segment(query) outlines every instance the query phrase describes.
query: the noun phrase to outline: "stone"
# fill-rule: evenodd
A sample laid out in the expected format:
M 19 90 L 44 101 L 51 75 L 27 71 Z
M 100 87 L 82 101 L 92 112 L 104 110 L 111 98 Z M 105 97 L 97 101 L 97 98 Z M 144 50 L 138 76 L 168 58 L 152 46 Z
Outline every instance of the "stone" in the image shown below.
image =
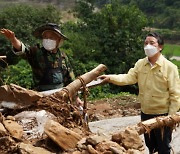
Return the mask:
M 45 132 L 48 136 L 49 137 L 56 143 L 64 150 L 67 150 L 75 148 L 78 142 L 79 140 L 80 142 L 81 137 L 80 135 L 71 130 L 67 128 L 66 128 L 57 122 L 53 121 L 54 120 L 49 120 L 45 125 L 45 129 L 44 127 Z

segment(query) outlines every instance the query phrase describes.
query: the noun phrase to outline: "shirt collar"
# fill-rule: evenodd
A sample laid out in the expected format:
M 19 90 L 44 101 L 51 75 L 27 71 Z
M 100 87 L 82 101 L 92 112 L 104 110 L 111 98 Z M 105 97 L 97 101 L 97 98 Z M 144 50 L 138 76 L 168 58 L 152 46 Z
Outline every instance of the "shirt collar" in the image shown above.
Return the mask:
M 161 54 L 155 64 L 159 65 L 160 66 L 164 65 L 163 64 L 163 62 L 164 56 Z M 150 64 L 149 59 L 148 61 L 148 56 L 147 58 L 146 56 L 144 65 Z

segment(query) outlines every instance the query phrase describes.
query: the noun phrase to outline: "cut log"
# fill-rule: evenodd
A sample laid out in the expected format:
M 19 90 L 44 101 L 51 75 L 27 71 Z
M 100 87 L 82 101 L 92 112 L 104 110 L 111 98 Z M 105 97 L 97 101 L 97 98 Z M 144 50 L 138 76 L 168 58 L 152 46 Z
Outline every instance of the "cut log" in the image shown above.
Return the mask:
M 70 130 L 64 127 L 60 124 L 52 120 L 49 120 L 45 125 L 45 133 L 56 143 L 64 150 L 67 150 L 75 148 L 78 142 L 79 140 L 80 142 L 81 136 L 73 131 Z
M 89 72 L 86 73 L 82 75 L 78 78 L 72 82 L 60 91 L 55 93 L 54 95 L 56 98 L 60 98 L 64 100 L 66 103 L 68 100 L 68 99 L 72 100 L 72 99 L 77 93 L 80 89 L 82 87 L 84 87 L 93 80 L 97 78 L 100 74 L 106 70 L 108 68 L 105 65 L 101 64 L 99 65 L 95 68 Z
M 162 128 L 166 126 L 172 127 L 173 128 L 178 124 L 180 123 L 180 114 L 173 114 L 175 115 L 164 116 L 158 117 L 151 119 L 141 122 L 136 125 L 132 126 L 133 127 L 136 129 L 139 135 L 146 133 L 148 133 L 153 129 L 158 128 Z
M 29 90 L 14 84 L 9 84 L 11 85 L 4 85 L 0 87 L 0 102 L 3 102 L 5 106 L 3 107 L 11 108 L 11 106 L 13 106 L 12 108 L 14 109 L 27 107 L 33 104 L 38 101 L 38 100 L 44 96 L 43 93 L 41 93 L 31 90 Z M 81 76 L 64 88 L 54 93 L 49 96 L 45 96 L 47 97 L 51 97 L 51 95 L 56 98 L 61 98 L 59 99 L 66 102 L 70 99 L 71 101 L 72 99 L 77 92 L 79 91 L 81 87 L 86 85 L 88 83 L 97 78 L 101 73 L 107 69 L 107 68 L 105 65 L 101 64 L 95 68 L 89 72 L 88 72 Z M 43 99 L 46 100 L 46 98 Z
M 29 106 L 33 104 L 42 97 L 43 97 L 43 95 L 35 91 L 26 89 L 17 85 L 13 84 L 9 84 L 11 85 L 4 85 L 0 87 L 0 103 L 2 100 L 2 106 L 4 107 L 11 108 L 12 104 L 14 103 L 13 109 L 16 108 L 21 108 Z

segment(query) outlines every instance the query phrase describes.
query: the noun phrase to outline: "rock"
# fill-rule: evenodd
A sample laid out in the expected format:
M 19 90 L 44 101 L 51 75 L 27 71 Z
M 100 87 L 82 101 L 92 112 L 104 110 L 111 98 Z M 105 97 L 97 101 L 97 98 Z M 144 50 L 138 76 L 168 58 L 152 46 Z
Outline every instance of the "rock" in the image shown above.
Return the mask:
M 34 146 L 30 144 L 20 143 L 18 146 L 21 154 L 56 154 L 51 152 L 50 152 L 43 148 L 39 147 L 34 147 Z
M 106 141 L 106 138 L 103 136 L 95 135 L 91 135 L 93 136 L 87 137 L 86 141 L 89 145 L 90 144 L 94 146 L 101 142 Z
M 116 148 L 116 152 L 118 149 L 118 151 L 122 151 L 122 153 L 123 154 L 123 152 L 126 152 L 126 150 L 118 144 L 116 142 L 110 141 L 104 141 L 106 142 L 102 142 L 96 145 L 95 149 L 99 152 L 102 153 L 106 151 L 113 151 L 112 148 L 112 146 L 115 150 Z
M 115 147 L 110 147 L 110 151 L 111 150 L 113 154 L 125 154 L 124 150 L 125 152 L 125 150 L 126 149 L 122 148 L 119 149 Z
M 90 154 L 98 154 L 98 151 L 95 150 L 92 146 L 93 145 L 87 145 L 87 149 Z
M 126 131 L 123 131 L 118 134 L 116 134 L 112 136 L 112 140 L 117 142 L 121 144 L 127 149 L 135 149 L 139 150 L 140 149 L 142 150 L 143 145 L 143 141 L 140 137 L 137 131 L 131 128 L 128 128 L 128 127 L 124 130 Z
M 14 150 L 17 149 L 16 146 L 16 144 L 14 140 L 9 136 L 3 136 L 5 137 L 0 137 L 0 153 L 2 154 L 6 154 L 11 152 L 12 154 Z
M 142 154 L 142 151 L 137 150 L 133 149 L 128 149 L 127 154 Z
M 81 139 L 77 144 L 77 148 L 80 149 L 84 149 L 85 151 L 86 147 L 86 144 L 85 146 L 86 142 L 86 138 L 85 137 Z
M 2 123 L 0 123 L 0 137 L 4 136 L 7 132 Z
M 23 127 L 16 122 L 14 121 L 8 120 L 4 120 L 3 123 L 5 127 L 14 138 L 21 140 L 23 133 Z
M 72 152 L 72 154 L 81 154 L 81 152 L 79 151 L 76 151 Z
M 64 127 L 60 124 L 52 120 L 49 120 L 45 125 L 45 133 L 55 142 L 59 145 L 62 149 L 67 150 L 75 148 L 78 142 L 81 138 L 82 137 L 78 134 L 72 131 L 71 130 Z
M 15 121 L 15 117 L 11 116 L 7 116 L 6 119 L 6 120 L 10 120 Z

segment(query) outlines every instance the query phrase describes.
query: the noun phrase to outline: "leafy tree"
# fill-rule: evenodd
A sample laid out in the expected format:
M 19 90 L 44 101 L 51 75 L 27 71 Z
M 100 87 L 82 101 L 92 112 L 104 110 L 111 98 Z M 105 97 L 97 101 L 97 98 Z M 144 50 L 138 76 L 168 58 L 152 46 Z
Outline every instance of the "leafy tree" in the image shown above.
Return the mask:
M 160 0 L 156 1 L 152 0 L 120 0 L 118 1 L 122 4 L 131 5 L 135 5 L 147 15 L 150 20 L 152 20 L 151 24 L 149 25 L 158 28 L 166 28 L 175 30 L 179 30 L 180 26 L 179 27 L 180 19 L 180 9 L 179 11 L 180 5 L 180 1 L 178 0 Z
M 32 36 L 32 31 L 39 26 L 48 22 L 53 22 L 59 24 L 61 24 L 60 20 L 61 18 L 61 14 L 56 8 L 51 5 L 49 5 L 45 7 L 38 7 L 27 5 L 15 5 L 3 9 L 0 13 L 0 20 L 1 18 L 0 27 L 3 28 L 7 28 L 15 32 L 17 38 L 19 38 L 23 43 L 31 45 L 34 45 L 40 42 L 36 39 Z M 16 56 L 13 54 L 11 45 L 9 41 L 1 35 L 0 38 L 0 55 L 7 55 L 7 60 L 8 66 L 5 70 L 1 67 L 7 66 L 3 64 L 2 64 L 0 68 L 1 68 L 0 80 L 1 80 L 1 84 L 4 84 L 15 83 L 19 85 L 24 87 L 29 88 L 32 86 L 32 78 L 31 69 L 29 65 L 25 62 L 21 60 L 19 63 L 20 57 Z M 13 65 L 11 64 L 16 64 L 17 62 L 17 65 Z
M 19 85 L 23 86 L 21 87 L 31 88 L 33 84 L 32 77 L 32 72 L 29 64 L 24 60 L 20 60 L 16 65 L 11 65 L 5 70 L 1 70 L 0 74 L 1 78 L 0 78 L 2 83 L 0 84 L 8 84 L 13 83 Z
M 38 43 L 39 40 L 36 40 L 32 35 L 32 31 L 36 28 L 45 23 L 50 22 L 54 22 L 58 24 L 60 24 L 61 15 L 59 11 L 54 7 L 52 5 L 48 5 L 48 6 L 44 8 L 42 7 L 36 7 L 28 5 L 14 5 L 16 6 L 11 6 L 1 10 L 0 15 L 1 22 L 0 23 L 0 27 L 3 28 L 7 28 L 15 32 L 16 36 L 23 42 L 30 45 Z M 18 62 L 19 60 L 11 51 L 11 47 L 10 42 L 3 37 L 0 37 L 1 46 L 0 47 L 0 54 L 3 54 L 8 56 L 8 63 L 10 64 L 14 64 Z
M 76 68 L 79 67 L 77 70 L 81 70 L 81 75 L 88 67 L 96 65 L 102 63 L 106 65 L 109 69 L 105 73 L 127 73 L 129 68 L 133 67 L 136 61 L 140 58 L 144 56 L 143 45 L 144 34 L 142 30 L 147 24 L 147 20 L 145 15 L 135 6 L 123 6 L 118 3 L 118 1 L 114 1 L 110 4 L 106 5 L 99 10 L 95 7 L 95 3 L 91 3 L 86 0 L 79 0 L 76 10 L 76 16 L 79 17 L 77 24 L 67 23 L 64 25 L 66 33 L 68 32 L 68 34 L 71 38 L 70 42 L 65 45 L 64 48 L 71 48 L 72 52 L 72 56 L 74 60 L 73 63 Z
M 137 59 L 143 56 L 144 54 L 142 49 L 143 45 L 142 43 L 143 39 L 142 38 L 143 34 L 142 29 L 146 26 L 147 20 L 143 13 L 137 8 L 133 6 L 132 7 L 122 6 L 117 2 L 115 1 L 108 5 L 104 6 L 100 11 L 94 12 L 93 8 L 94 4 L 91 4 L 84 0 L 80 0 L 77 11 L 78 17 L 82 20 L 78 24 L 77 28 L 75 30 L 81 31 L 82 37 L 86 46 L 82 47 L 83 49 L 78 50 L 80 62 L 85 57 L 83 56 L 89 55 L 87 60 L 91 61 L 93 60 L 98 63 L 103 63 L 109 67 L 108 73 L 125 73 L 129 68 L 133 66 Z M 86 48 L 90 46 L 90 50 Z M 74 44 L 75 49 L 76 44 Z

